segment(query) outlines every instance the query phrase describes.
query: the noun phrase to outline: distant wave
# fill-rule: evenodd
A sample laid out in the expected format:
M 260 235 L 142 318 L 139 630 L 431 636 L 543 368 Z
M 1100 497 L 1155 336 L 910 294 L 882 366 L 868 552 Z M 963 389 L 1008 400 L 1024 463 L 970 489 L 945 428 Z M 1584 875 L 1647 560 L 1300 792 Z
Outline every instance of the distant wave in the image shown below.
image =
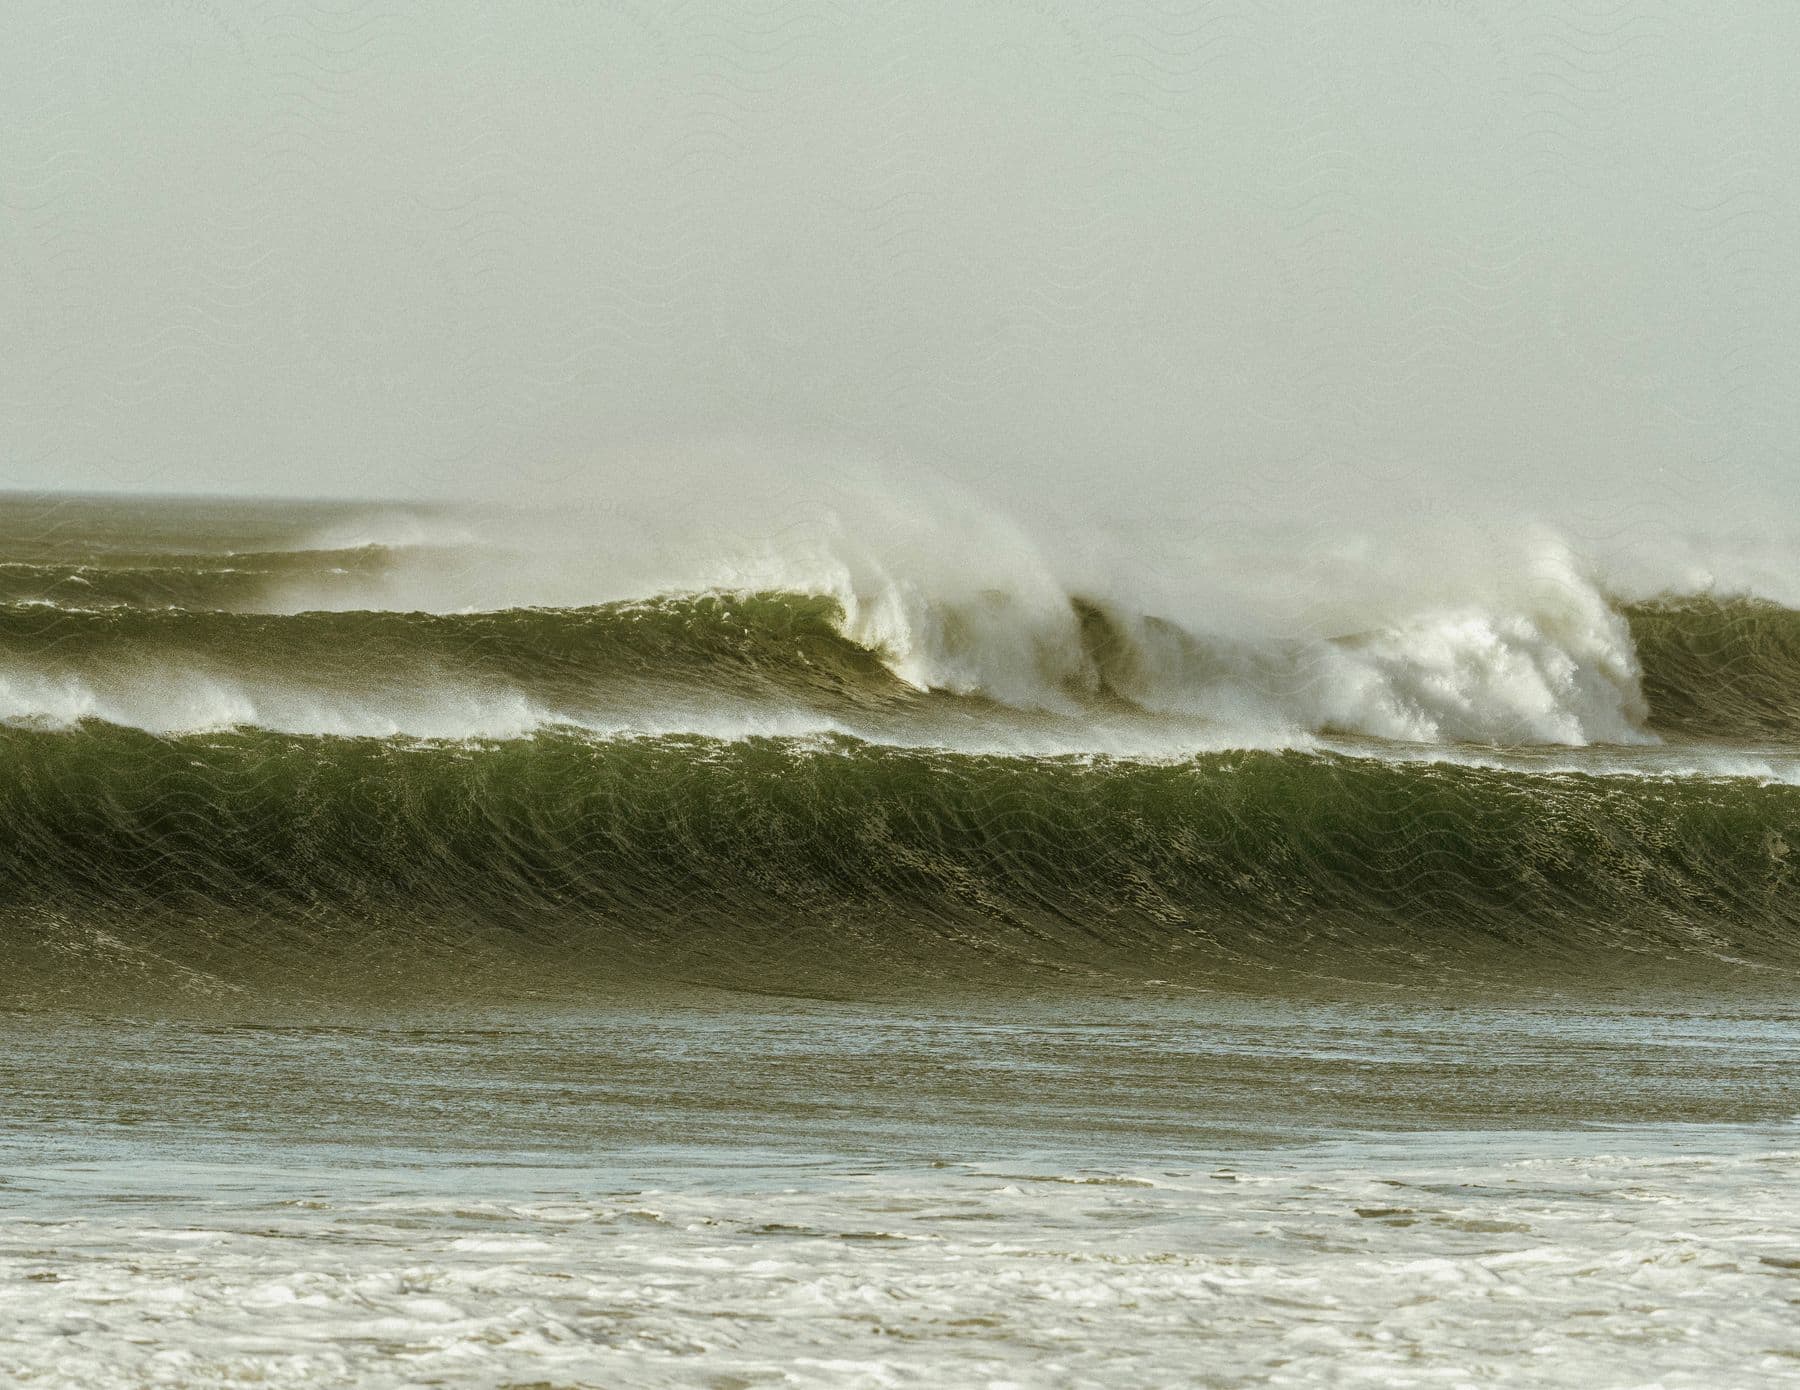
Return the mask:
M 239 611 L 256 609 L 285 584 L 303 581 L 320 600 L 337 593 L 353 599 L 395 564 L 395 548 L 369 544 L 351 547 L 243 552 L 115 552 L 105 556 L 0 562 L 0 603 L 44 603 L 72 608 L 123 606 Z
M 1215 638 L 1076 598 L 1057 621 L 1021 611 L 1004 594 L 924 610 L 906 626 L 866 612 L 851 615 L 836 596 L 786 593 L 678 595 L 589 607 L 444 614 L 341 610 L 287 614 L 125 606 L 70 608 L 37 602 L 0 605 L 0 719 L 68 726 L 90 719 L 171 734 L 251 725 L 297 733 L 474 738 L 521 736 L 564 724 L 596 731 L 743 733 L 855 732 L 867 737 L 976 747 L 984 725 L 996 736 L 1133 721 L 1143 747 L 1274 746 L 1338 734 L 1431 744 L 1643 744 L 1660 738 L 1800 739 L 1800 614 L 1755 601 L 1674 600 L 1614 609 L 1555 589 L 1532 611 L 1455 610 L 1326 640 Z M 1120 751 L 1102 739 L 1091 751 Z

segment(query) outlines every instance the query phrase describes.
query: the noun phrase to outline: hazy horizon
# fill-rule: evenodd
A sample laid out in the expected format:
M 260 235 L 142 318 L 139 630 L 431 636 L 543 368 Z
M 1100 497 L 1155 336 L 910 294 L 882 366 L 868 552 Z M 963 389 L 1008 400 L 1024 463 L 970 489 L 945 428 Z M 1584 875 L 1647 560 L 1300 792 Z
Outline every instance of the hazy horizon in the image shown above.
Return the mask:
M 245 15 L 194 2 L 104 18 L 28 3 L 0 57 L 11 142 L 7 247 L 17 268 L 0 303 L 0 485 L 10 488 L 304 496 L 589 498 L 632 487 L 647 460 L 733 451 L 882 457 L 890 471 L 1068 510 L 1178 506 L 1333 518 L 1520 511 L 1583 523 L 1761 522 L 1800 498 L 1790 454 L 1800 407 L 1786 386 L 1798 361 L 1794 128 L 1800 101 L 1785 78 L 1800 14 L 1774 5 L 1728 26 L 1697 6 L 1485 11 L 1453 3 L 1298 17 L 1232 9 L 1024 4 L 978 15 L 915 6 L 878 15 L 794 7 L 547 7 L 524 23 L 482 6 Z

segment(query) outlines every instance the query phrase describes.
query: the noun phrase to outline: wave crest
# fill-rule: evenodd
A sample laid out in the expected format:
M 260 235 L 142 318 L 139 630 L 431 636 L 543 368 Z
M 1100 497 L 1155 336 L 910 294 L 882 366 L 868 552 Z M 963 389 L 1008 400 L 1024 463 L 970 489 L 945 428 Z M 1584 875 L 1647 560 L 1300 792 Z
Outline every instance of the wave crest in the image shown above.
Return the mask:
M 0 605 L 0 719 L 69 725 L 91 718 L 168 734 L 251 725 L 301 733 L 469 738 L 521 736 L 563 723 L 596 731 L 791 733 L 838 731 L 913 743 L 1005 747 L 1022 731 L 1056 732 L 1053 748 L 1179 752 L 1184 748 L 1307 746 L 1317 736 L 1346 735 L 1431 745 L 1644 744 L 1663 736 L 1787 739 L 1800 732 L 1800 616 L 1765 604 L 1688 601 L 1611 609 L 1594 590 L 1557 582 L 1520 610 L 1446 609 L 1366 632 L 1262 641 L 1189 632 L 1168 621 L 1076 598 L 1045 609 L 996 592 L 959 605 L 784 593 L 679 595 L 579 609 L 530 609 L 449 615 L 364 611 L 275 614 L 122 607 L 78 611 L 36 604 Z M 1100 736 L 1107 727 L 1132 729 L 1125 746 Z

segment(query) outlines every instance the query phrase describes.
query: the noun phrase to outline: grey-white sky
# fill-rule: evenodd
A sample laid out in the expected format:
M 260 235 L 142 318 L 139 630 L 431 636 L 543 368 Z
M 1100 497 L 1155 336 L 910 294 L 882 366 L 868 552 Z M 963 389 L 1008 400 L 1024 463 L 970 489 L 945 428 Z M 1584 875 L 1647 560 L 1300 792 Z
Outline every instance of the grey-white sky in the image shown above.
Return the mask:
M 428 496 L 516 478 L 525 493 L 611 486 L 634 458 L 724 436 L 810 452 L 861 447 L 992 490 L 1036 489 L 1151 509 L 1198 496 L 1330 508 L 1455 509 L 1479 500 L 1656 514 L 1754 515 L 1800 502 L 1793 447 L 1800 418 L 1800 6 L 1619 3 L 1098 4 L 1039 0 L 987 4 L 436 3 L 174 0 L 102 8 L 15 0 L 0 23 L 0 485 Z

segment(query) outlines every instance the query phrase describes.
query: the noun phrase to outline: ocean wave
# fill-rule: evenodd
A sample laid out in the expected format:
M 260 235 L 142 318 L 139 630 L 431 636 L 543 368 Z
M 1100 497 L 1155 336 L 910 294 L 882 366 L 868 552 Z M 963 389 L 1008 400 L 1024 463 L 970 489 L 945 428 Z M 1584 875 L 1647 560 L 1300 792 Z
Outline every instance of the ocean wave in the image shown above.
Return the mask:
M 968 756 L 830 740 L 583 739 L 569 735 L 456 745 L 239 733 L 171 739 L 96 727 L 79 736 L 0 729 L 0 818 L 9 833 L 0 886 L 15 992 L 100 971 L 174 969 L 199 976 L 318 982 L 382 943 L 398 976 L 459 953 L 533 960 L 579 984 L 650 960 L 726 983 L 763 966 L 812 979 L 877 963 L 955 971 L 958 961 L 1153 972 L 1304 967 L 1406 980 L 1507 955 L 1543 971 L 1779 967 L 1800 965 L 1800 789 L 1733 781 L 1614 779 L 1291 753 L 1223 754 L 1171 765 Z
M 1647 745 L 1661 738 L 1788 740 L 1800 735 L 1800 614 L 1753 601 L 1676 600 L 1615 609 L 1586 589 L 1550 584 L 1520 610 L 1447 609 L 1343 636 L 1263 639 L 1191 633 L 1165 620 L 1074 598 L 1050 615 L 996 592 L 959 605 L 861 605 L 827 593 L 686 594 L 578 608 L 440 614 L 384 611 L 238 612 L 119 605 L 77 609 L 31 602 L 0 605 L 0 719 L 71 726 L 90 718 L 164 734 L 250 726 L 300 733 L 470 738 L 521 736 L 565 724 L 596 731 L 755 733 L 849 732 L 873 739 L 974 748 L 1168 752 L 1224 747 L 1314 746 L 1321 737 L 1353 736 L 1424 745 Z
M 1791 738 L 1800 734 L 1800 613 L 1762 600 L 1687 597 L 1637 605 L 1626 610 L 1643 670 L 1643 687 L 1651 708 L 1653 726 L 1674 736 L 1730 738 Z

